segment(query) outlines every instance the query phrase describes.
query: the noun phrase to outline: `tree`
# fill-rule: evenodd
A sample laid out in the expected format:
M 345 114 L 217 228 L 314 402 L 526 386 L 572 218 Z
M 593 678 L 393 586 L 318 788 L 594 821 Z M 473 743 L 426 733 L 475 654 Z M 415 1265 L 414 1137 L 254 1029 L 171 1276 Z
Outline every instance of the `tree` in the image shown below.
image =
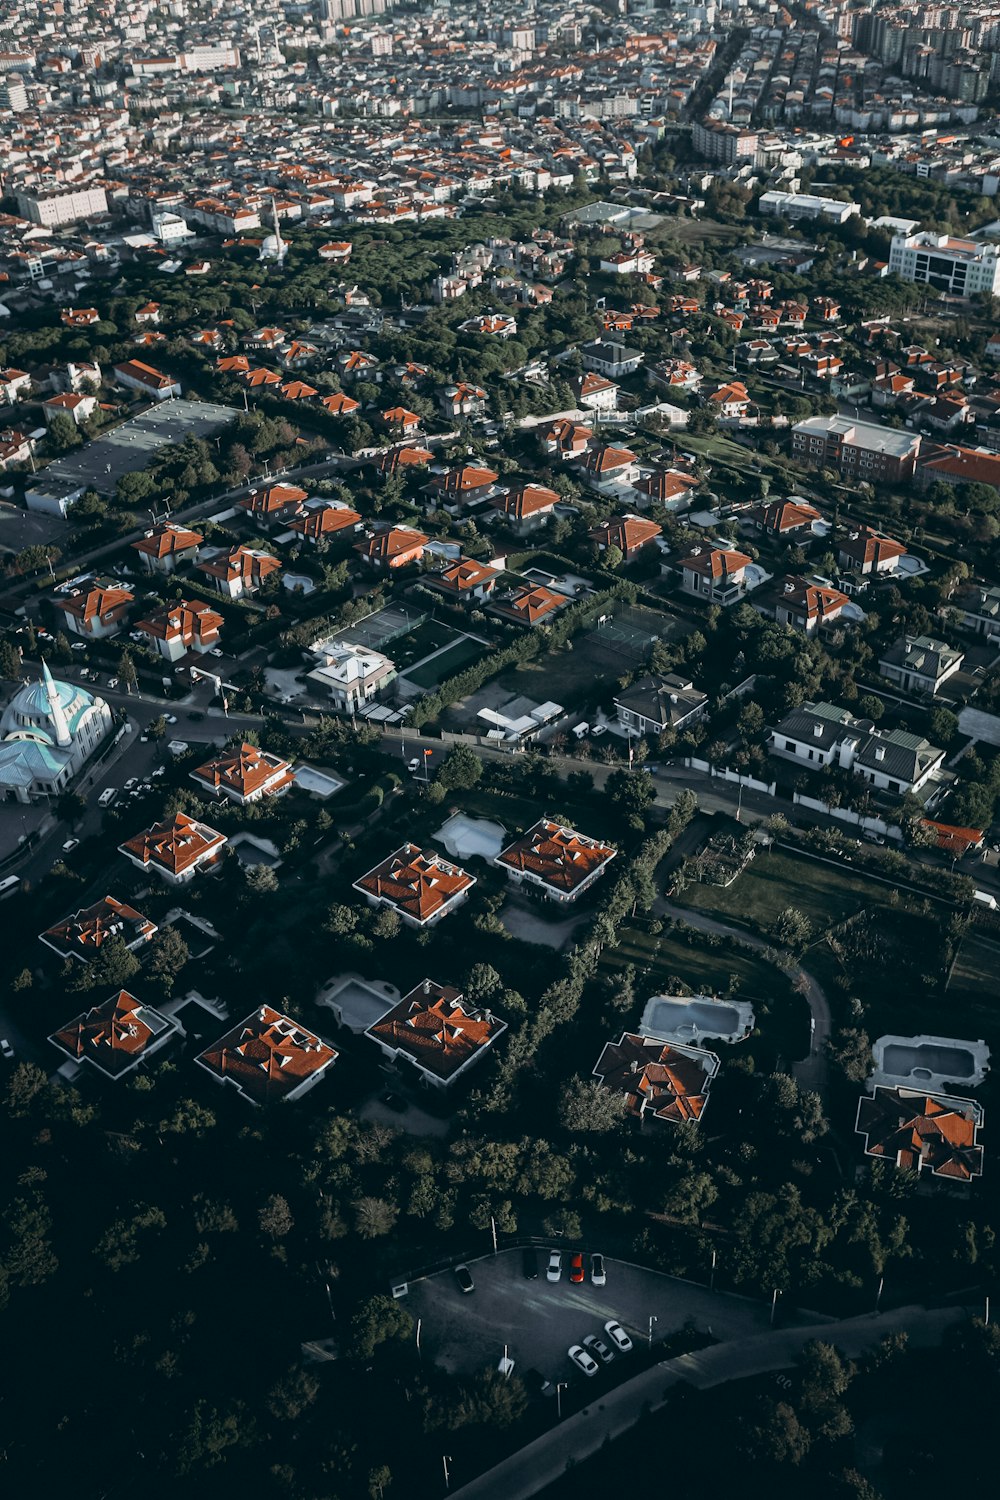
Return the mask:
M 31 1111 L 35 1101 L 47 1088 L 47 1076 L 42 1068 L 31 1062 L 21 1062 L 16 1067 L 8 1083 L 6 1098 L 7 1113 L 14 1118 L 20 1118 L 28 1115 Z
M 66 791 L 59 796 L 56 806 L 57 816 L 60 821 L 74 827 L 80 822 L 87 812 L 87 804 L 85 799 L 77 792 Z
M 563 1087 L 559 1105 L 559 1121 L 563 1128 L 574 1133 L 607 1133 L 617 1128 L 624 1119 L 627 1107 L 624 1094 L 606 1087 L 597 1079 L 585 1080 L 576 1075 Z
M 779 914 L 772 926 L 772 932 L 777 941 L 797 951 L 803 950 L 811 939 L 812 925 L 807 917 L 797 909 L 788 906 Z
M 277 874 L 273 867 L 265 864 L 249 866 L 245 871 L 245 883 L 249 891 L 256 895 L 262 895 L 276 892 L 279 888 L 279 882 Z
M 0 679 L 9 680 L 19 680 L 21 671 L 21 656 L 19 651 L 9 640 L 3 639 L 0 643 Z
M 190 952 L 187 944 L 176 927 L 170 926 L 160 929 L 153 940 L 148 967 L 150 975 L 160 980 L 166 989 L 170 989 L 179 972 L 189 960 Z
M 883 716 L 885 709 L 883 701 L 873 694 L 865 694 L 858 701 L 858 707 L 859 715 L 876 722 Z
M 473 1002 L 478 1004 L 488 1000 L 502 987 L 502 978 L 493 967 L 486 963 L 476 963 L 467 973 L 464 989 L 467 995 Z
M 140 961 L 129 948 L 120 934 L 113 934 L 102 942 L 95 958 L 91 963 L 79 966 L 71 987 L 76 990 L 100 989 L 115 992 L 126 987 L 140 968 Z
M 398 1216 L 398 1210 L 395 1204 L 383 1198 L 372 1196 L 364 1196 L 354 1201 L 355 1225 L 358 1234 L 365 1239 L 377 1238 L 390 1233 L 394 1227 Z
M 63 413 L 58 413 L 48 425 L 48 438 L 57 452 L 62 453 L 73 447 L 78 446 L 81 442 L 81 436 L 73 419 Z
M 279 1194 L 271 1194 L 258 1212 L 258 1222 L 262 1233 L 275 1240 L 285 1237 L 294 1226 L 294 1221 L 288 1201 Z
M 463 790 L 470 789 L 478 783 L 482 774 L 482 762 L 471 747 L 463 744 L 457 744 L 451 750 L 438 772 L 437 781 L 447 790 Z
M 149 724 L 148 729 L 148 733 L 151 739 L 160 740 L 166 736 L 168 726 L 164 715 L 160 715 Z
M 118 664 L 118 675 L 121 685 L 130 693 L 136 691 L 138 679 L 135 666 L 130 652 L 126 647 L 120 654 Z
M 358 914 L 350 907 L 341 903 L 335 903 L 330 908 L 324 923 L 325 930 L 335 936 L 347 936 L 354 932 L 358 923 Z
M 827 1043 L 828 1056 L 842 1071 L 847 1080 L 855 1084 L 861 1084 L 867 1079 L 872 1069 L 872 1056 L 870 1039 L 864 1030 L 852 1028 L 842 1028 Z
M 607 780 L 605 789 L 612 802 L 627 816 L 641 818 L 656 799 L 656 790 L 651 777 L 647 774 L 620 769 L 611 773 Z
M 370 1298 L 358 1308 L 351 1320 L 349 1339 L 350 1346 L 357 1357 L 366 1360 L 371 1358 L 378 1345 L 391 1339 L 408 1339 L 413 1333 L 413 1319 L 402 1303 L 388 1295 L 382 1294 Z

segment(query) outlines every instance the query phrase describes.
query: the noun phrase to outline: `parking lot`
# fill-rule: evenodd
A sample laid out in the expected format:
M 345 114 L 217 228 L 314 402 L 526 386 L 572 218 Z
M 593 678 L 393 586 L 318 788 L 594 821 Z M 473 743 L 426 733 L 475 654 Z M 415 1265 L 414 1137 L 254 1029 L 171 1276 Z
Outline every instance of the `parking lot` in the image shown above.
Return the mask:
M 468 1261 L 476 1289 L 469 1295 L 461 1293 L 452 1269 L 411 1284 L 405 1304 L 414 1319 L 421 1319 L 421 1347 L 424 1357 L 454 1373 L 471 1373 L 498 1365 L 506 1343 L 519 1371 L 534 1367 L 550 1380 L 566 1380 L 576 1375 L 566 1350 L 592 1332 L 604 1338 L 604 1323 L 615 1318 L 637 1344 L 648 1341 L 650 1316 L 654 1316 L 653 1341 L 672 1335 L 690 1321 L 701 1331 L 725 1339 L 761 1331 L 769 1326 L 769 1307 L 727 1294 L 716 1294 L 643 1268 L 610 1259 L 606 1261 L 607 1281 L 603 1289 L 592 1286 L 589 1279 L 589 1256 L 585 1256 L 588 1278 L 577 1286 L 568 1281 L 569 1253 L 564 1251 L 562 1279 L 556 1284 L 546 1281 L 547 1251 L 537 1250 L 538 1280 L 524 1279 L 521 1249 Z

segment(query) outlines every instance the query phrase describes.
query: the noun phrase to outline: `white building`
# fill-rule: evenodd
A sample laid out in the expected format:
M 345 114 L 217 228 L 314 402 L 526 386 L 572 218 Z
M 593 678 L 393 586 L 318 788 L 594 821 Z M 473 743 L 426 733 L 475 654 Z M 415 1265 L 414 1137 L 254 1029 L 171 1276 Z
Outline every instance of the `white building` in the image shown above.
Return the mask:
M 774 215 L 793 220 L 805 219 L 810 220 L 821 219 L 840 224 L 860 213 L 860 204 L 852 201 L 844 201 L 820 196 L 771 190 L 762 194 L 758 206 L 762 214 Z
M 328 691 L 334 707 L 341 713 L 353 714 L 375 699 L 380 690 L 397 675 L 394 663 L 380 652 L 348 642 L 332 640 L 318 642 L 310 652 L 321 663 L 308 674 L 310 680 Z
M 835 766 L 852 771 L 876 789 L 898 795 L 919 791 L 942 765 L 945 752 L 922 738 L 900 730 L 884 731 L 864 720 L 857 720 L 844 708 L 821 702 L 806 703 L 790 712 L 770 733 L 769 750 L 774 755 L 819 769 Z
M 951 295 L 968 296 L 978 293 L 996 294 L 1000 288 L 1000 246 L 994 243 L 958 239 L 948 235 L 925 231 L 910 235 L 895 235 L 890 248 L 889 271 L 912 283 L 925 283 Z
M 91 695 L 74 684 L 56 682 L 43 661 L 40 680 L 20 686 L 0 717 L 0 799 L 27 803 L 62 793 L 112 730 L 111 709 L 103 699 Z

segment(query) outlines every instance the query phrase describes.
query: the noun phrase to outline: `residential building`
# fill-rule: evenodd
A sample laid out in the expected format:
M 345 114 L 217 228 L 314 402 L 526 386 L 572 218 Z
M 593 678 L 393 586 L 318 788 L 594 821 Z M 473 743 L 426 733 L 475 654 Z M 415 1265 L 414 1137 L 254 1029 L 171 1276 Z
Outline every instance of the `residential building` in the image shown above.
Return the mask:
M 213 796 L 224 797 L 242 806 L 269 796 L 283 795 L 294 783 L 294 773 L 291 765 L 276 755 L 245 742 L 225 749 L 189 774 L 199 787 Z
M 265 580 L 279 571 L 283 565 L 277 558 L 261 550 L 242 545 L 237 545 L 222 553 L 201 559 L 198 569 L 206 575 L 212 587 L 225 597 L 235 599 L 256 592 Z
M 639 476 L 639 469 L 634 454 L 627 450 L 603 444 L 597 444 L 582 455 L 580 465 L 585 481 L 592 488 L 605 495 L 614 495 L 620 487 L 632 484 Z
M 266 527 L 284 526 L 301 513 L 308 496 L 306 491 L 296 485 L 277 483 L 262 489 L 255 489 L 237 502 L 238 506 Z
M 759 137 L 756 131 L 713 119 L 695 120 L 692 130 L 692 145 L 696 156 L 730 165 L 742 160 L 753 159 L 757 153 Z
M 196 1060 L 219 1083 L 233 1087 L 244 1099 L 257 1106 L 280 1102 L 293 1102 L 314 1087 L 336 1060 L 338 1054 L 332 1046 L 288 1016 L 262 1004 L 258 1009 L 198 1056 Z
M 502 491 L 493 498 L 492 504 L 509 527 L 518 535 L 526 535 L 544 525 L 551 519 L 554 509 L 560 502 L 560 496 L 549 488 L 533 484 L 525 484 L 512 490 Z
M 486 391 L 464 381 L 446 386 L 440 394 L 439 401 L 443 414 L 448 418 L 456 420 L 461 418 L 479 416 L 485 414 L 488 399 Z
M 424 580 L 428 586 L 452 599 L 465 604 L 480 604 L 488 601 L 492 596 L 498 576 L 497 571 L 472 559 L 461 558 L 456 562 L 448 565 L 439 573 L 428 577 Z
M 137 623 L 136 629 L 148 638 L 156 649 L 167 661 L 177 662 L 189 653 L 203 654 L 218 646 L 220 630 L 224 622 L 223 618 L 205 602 L 198 600 L 181 600 L 174 604 L 165 605 Z
M 593 372 L 588 371 L 582 375 L 574 377 L 569 382 L 578 406 L 589 411 L 612 411 L 617 409 L 620 388 L 615 382 Z
M 916 472 L 918 488 L 925 489 L 937 481 L 959 488 L 972 483 L 984 484 L 995 488 L 1000 487 L 1000 454 L 987 452 L 958 445 L 943 446 L 935 443 L 925 443 L 922 449 Z
M 196 561 L 204 539 L 202 535 L 177 524 L 164 523 L 149 531 L 138 541 L 131 544 L 132 548 L 138 552 L 147 571 L 163 574 L 172 574 L 180 563 Z
M 111 939 L 120 939 L 129 950 L 133 951 L 152 939 L 158 926 L 128 904 L 108 895 L 87 908 L 83 908 L 60 920 L 40 935 L 40 940 L 62 959 L 74 957 L 87 964 L 98 957 L 104 944 Z
M 372 907 L 384 906 L 396 913 L 407 926 L 423 929 L 436 924 L 465 901 L 476 880 L 459 867 L 450 863 L 434 852 L 426 853 L 408 842 L 354 883 L 353 888 L 363 895 Z
M 567 458 L 579 457 L 585 452 L 594 435 L 591 429 L 568 419 L 560 418 L 539 429 L 540 437 L 545 451 Z
M 77 428 L 87 421 L 98 409 L 97 396 L 71 393 L 60 393 L 45 400 L 42 407 L 44 419 L 47 427 L 51 427 L 54 420 L 60 416 L 68 417 Z
M 703 391 L 702 396 L 714 416 L 727 421 L 742 419 L 758 411 L 750 397 L 747 388 L 742 382 L 732 380 L 706 395 Z
M 340 713 L 353 715 L 363 710 L 396 677 L 396 668 L 392 660 L 373 648 L 354 644 L 347 639 L 329 638 L 316 643 L 310 650 L 310 655 L 319 663 L 308 675 L 309 679 L 328 692 L 333 706 Z
M 711 546 L 707 547 L 696 546 L 676 564 L 681 574 L 682 590 L 708 603 L 727 607 L 739 601 L 747 591 L 746 569 L 752 561 L 749 557 L 735 550 Z
M 908 693 L 934 695 L 960 670 L 964 661 L 964 652 L 951 647 L 939 640 L 923 635 L 915 636 L 907 635 L 894 642 L 879 662 L 879 675 Z
M 495 863 L 506 871 L 509 880 L 516 885 L 526 884 L 539 888 L 548 899 L 564 903 L 575 901 L 602 876 L 617 852 L 614 848 L 543 817 L 522 836 L 507 847 L 496 858 Z
M 165 1046 L 180 1029 L 176 1021 L 168 1018 L 152 1007 L 141 1002 L 125 990 L 120 990 L 105 1001 L 82 1013 L 50 1036 L 48 1040 L 74 1062 L 89 1064 L 111 1079 L 117 1079 L 129 1073 Z
M 852 533 L 839 543 L 838 558 L 840 566 L 867 576 L 896 573 L 900 558 L 907 555 L 907 547 L 891 538 L 864 525 L 858 532 Z
M 983 1174 L 983 1148 L 977 1139 L 984 1117 L 982 1108 L 976 1101 L 941 1095 L 931 1095 L 911 1089 L 877 1086 L 871 1096 L 861 1095 L 856 1121 L 856 1132 L 864 1137 L 864 1154 L 901 1168 L 958 1183 L 967 1183 Z
M 624 561 L 629 561 L 644 547 L 655 542 L 662 534 L 662 528 L 656 523 L 632 514 L 613 517 L 588 533 L 601 552 L 606 552 L 609 547 L 616 547 L 621 553 Z
M 633 501 L 641 510 L 653 502 L 669 509 L 677 509 L 690 502 L 690 492 L 698 487 L 700 481 L 693 475 L 667 469 L 645 474 L 633 481 L 632 490 L 635 497 Z
M 463 465 L 434 475 L 426 488 L 432 506 L 439 506 L 453 514 L 486 502 L 496 496 L 497 473 L 489 469 L 472 465 Z
M 775 621 L 812 635 L 822 626 L 831 624 L 842 616 L 843 612 L 851 603 L 849 596 L 827 582 L 791 574 L 784 579 L 781 592 L 775 604 Z
M 922 441 L 919 435 L 870 423 L 860 422 L 840 415 L 828 417 L 813 417 L 796 423 L 792 430 L 792 454 L 796 461 L 816 467 L 833 466 L 845 476 L 862 482 L 898 484 L 912 477 Z
M 113 371 L 116 382 L 130 389 L 134 389 L 150 400 L 158 402 L 180 397 L 182 393 L 181 383 L 174 377 L 166 375 L 141 361 L 131 360 L 115 366 Z
M 643 1124 L 648 1120 L 678 1124 L 700 1121 L 707 1105 L 710 1086 L 720 1067 L 718 1056 L 706 1050 L 685 1045 L 668 1044 L 656 1038 L 625 1032 L 617 1042 L 607 1043 L 593 1071 L 604 1086 L 624 1097 L 627 1112 Z
M 844 224 L 852 217 L 861 213 L 860 203 L 813 195 L 770 190 L 762 194 L 758 203 L 758 210 L 761 214 L 779 216 L 791 221 L 820 219 L 838 224 Z
M 365 1031 L 365 1035 L 378 1045 L 383 1053 L 404 1077 L 415 1077 L 421 1084 L 440 1089 L 449 1088 L 478 1061 L 507 1029 L 507 1025 L 488 1010 L 474 1005 L 463 997 L 460 991 L 425 979 Z
M 134 595 L 126 588 L 110 580 L 92 578 L 66 586 L 58 592 L 52 602 L 54 607 L 61 616 L 64 627 L 71 632 L 84 638 L 101 639 L 117 634 L 126 619 L 129 607 L 134 601 Z
M 852 771 L 876 789 L 898 796 L 920 791 L 944 763 L 944 751 L 929 744 L 926 739 L 901 730 L 883 730 L 865 720 L 857 720 L 845 709 L 826 703 L 807 703 L 787 714 L 769 734 L 769 753 L 817 769 L 835 766 Z
M 544 622 L 570 602 L 566 595 L 558 593 L 541 585 L 536 586 L 522 585 L 501 598 L 495 599 L 491 607 L 491 612 L 521 625 L 532 626 Z
M 811 505 L 799 497 L 794 496 L 786 499 L 755 507 L 748 511 L 742 519 L 758 531 L 780 539 L 792 537 L 798 540 L 805 534 L 814 533 L 817 523 L 822 523 L 821 513 Z
M 199 870 L 210 868 L 217 863 L 228 840 L 223 834 L 200 821 L 179 812 L 171 818 L 156 824 L 125 841 L 118 849 L 143 873 L 154 871 L 170 884 L 177 885 L 189 882 Z
M 298 534 L 303 540 L 315 547 L 332 540 L 339 536 L 349 537 L 359 532 L 363 524 L 362 515 L 341 502 L 330 501 L 318 504 L 314 502 L 307 504 L 301 512 L 288 522 L 288 529 Z
M 1000 290 L 1000 248 L 995 241 L 959 239 L 948 234 L 931 231 L 919 231 L 915 233 L 894 235 L 890 246 L 889 271 L 905 281 L 926 284 L 952 296 L 967 297 L 977 294 L 996 295 Z
M 392 526 L 378 532 L 355 545 L 354 549 L 372 568 L 395 570 L 418 562 L 422 559 L 428 538 L 413 528 L 405 526 Z
M 612 379 L 620 379 L 635 372 L 645 358 L 641 351 L 629 348 L 615 341 L 598 339 L 580 346 L 579 351 L 585 369 Z
M 658 735 L 668 730 L 677 730 L 704 717 L 707 711 L 708 697 L 684 677 L 671 673 L 664 676 L 646 675 L 616 694 L 614 704 L 618 720 L 624 729 L 638 735 Z
M 992 645 L 1000 641 L 1000 588 L 980 583 L 972 582 L 955 592 L 948 606 L 955 611 L 961 627 L 984 636 Z

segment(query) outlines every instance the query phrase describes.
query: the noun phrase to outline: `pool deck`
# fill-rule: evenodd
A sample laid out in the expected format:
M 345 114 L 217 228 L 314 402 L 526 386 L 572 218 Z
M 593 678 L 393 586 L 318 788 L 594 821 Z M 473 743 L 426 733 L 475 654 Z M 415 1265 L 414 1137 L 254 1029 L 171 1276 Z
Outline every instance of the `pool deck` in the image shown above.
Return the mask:
M 916 1089 L 936 1093 L 956 1085 L 972 1089 L 983 1082 L 989 1069 L 990 1049 L 984 1040 L 970 1041 L 926 1035 L 912 1036 L 884 1035 L 872 1044 L 873 1072 L 866 1085 L 869 1092 L 880 1086 Z M 905 1071 L 897 1071 L 902 1063 L 909 1063 Z M 953 1062 L 949 1062 L 949 1054 L 953 1055 Z
M 737 1043 L 747 1038 L 753 1030 L 755 1019 L 753 1008 L 748 1002 L 724 1001 L 702 995 L 680 996 L 652 996 L 645 1005 L 639 1028 L 643 1035 L 671 1042 L 682 1042 L 698 1045 L 706 1039 L 726 1043 Z
M 455 813 L 431 836 L 441 843 L 452 858 L 459 859 L 478 856 L 492 862 L 503 848 L 507 837 L 506 830 L 498 823 L 483 819 L 474 818 L 462 813 Z

